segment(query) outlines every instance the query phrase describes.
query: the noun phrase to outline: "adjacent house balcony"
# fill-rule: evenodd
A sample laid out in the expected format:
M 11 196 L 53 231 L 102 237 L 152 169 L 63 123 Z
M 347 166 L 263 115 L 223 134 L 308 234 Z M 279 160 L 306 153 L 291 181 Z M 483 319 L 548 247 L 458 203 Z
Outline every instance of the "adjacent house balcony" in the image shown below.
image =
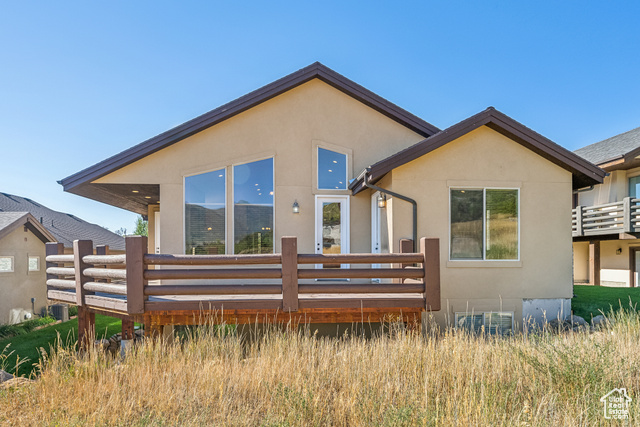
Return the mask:
M 588 206 L 577 206 L 572 213 L 572 235 L 575 240 L 588 240 L 587 237 L 597 236 L 601 239 L 624 238 L 633 238 L 637 237 L 634 233 L 640 233 L 640 199 L 626 197 L 622 201 L 598 205 Z

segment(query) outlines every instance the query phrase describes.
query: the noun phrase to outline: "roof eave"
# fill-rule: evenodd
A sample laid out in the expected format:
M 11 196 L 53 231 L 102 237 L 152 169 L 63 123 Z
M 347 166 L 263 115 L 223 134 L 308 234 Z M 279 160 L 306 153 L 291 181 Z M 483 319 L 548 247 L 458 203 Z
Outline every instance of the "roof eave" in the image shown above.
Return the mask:
M 371 181 L 375 182 L 393 169 L 418 158 L 484 125 L 512 139 L 572 173 L 573 177 L 573 188 L 580 188 L 591 185 L 602 183 L 606 172 L 600 168 L 521 124 L 490 106 L 485 110 L 458 123 L 412 146 L 374 164 L 370 168 Z M 364 187 L 361 181 L 354 183 L 352 193 L 357 195 Z
M 306 67 L 213 110 L 106 159 L 92 166 L 58 181 L 63 187 L 64 191 L 69 191 L 80 184 L 88 183 L 130 164 L 140 159 L 232 117 L 313 79 L 317 78 L 401 124 L 424 136 L 430 136 L 440 130 L 436 127 L 370 91 L 318 62 Z

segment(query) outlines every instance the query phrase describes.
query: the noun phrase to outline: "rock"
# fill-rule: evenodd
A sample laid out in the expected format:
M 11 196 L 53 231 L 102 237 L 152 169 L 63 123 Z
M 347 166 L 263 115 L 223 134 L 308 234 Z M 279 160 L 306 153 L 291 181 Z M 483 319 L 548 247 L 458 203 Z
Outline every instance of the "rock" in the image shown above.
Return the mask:
M 0 383 L 3 383 L 10 380 L 14 378 L 14 376 L 3 370 L 0 370 Z
M 606 317 L 602 315 L 598 315 L 598 316 L 593 317 L 591 323 L 593 328 L 600 328 L 606 326 L 609 322 L 609 321 Z
M 569 320 L 575 330 L 576 326 L 581 327 L 587 327 L 588 325 L 584 318 L 580 317 L 581 316 L 572 315 Z
M 548 326 L 552 331 L 557 332 L 561 332 L 567 330 L 571 328 L 570 323 L 567 327 L 567 322 L 563 320 L 556 319 L 552 319 L 552 320 L 548 322 Z

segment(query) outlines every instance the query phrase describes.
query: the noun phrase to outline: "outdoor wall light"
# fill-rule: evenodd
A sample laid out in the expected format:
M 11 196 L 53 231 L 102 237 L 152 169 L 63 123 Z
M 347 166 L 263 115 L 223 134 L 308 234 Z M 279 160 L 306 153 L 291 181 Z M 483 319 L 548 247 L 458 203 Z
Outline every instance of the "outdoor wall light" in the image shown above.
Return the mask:
M 622 249 L 620 248 L 619 247 L 616 251 L 616 254 L 619 255 L 622 253 Z
M 293 203 L 292 207 L 292 211 L 294 214 L 298 214 L 300 210 L 299 205 L 297 201 L 297 200 Z
M 379 208 L 382 209 L 386 207 L 386 195 L 382 194 L 377 197 L 377 203 Z

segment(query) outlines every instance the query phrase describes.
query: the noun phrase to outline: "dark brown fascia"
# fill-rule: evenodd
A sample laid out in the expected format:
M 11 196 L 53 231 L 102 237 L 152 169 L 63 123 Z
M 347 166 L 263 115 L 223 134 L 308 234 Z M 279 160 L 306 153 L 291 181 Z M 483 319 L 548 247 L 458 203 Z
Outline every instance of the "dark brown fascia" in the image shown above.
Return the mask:
M 602 183 L 606 172 L 590 162 L 562 147 L 497 110 L 491 106 L 485 110 L 458 123 L 410 147 L 372 165 L 368 168 L 372 183 L 376 182 L 387 173 L 396 168 L 420 157 L 480 127 L 485 125 L 530 149 L 555 164 L 573 173 L 573 189 L 581 188 L 596 184 Z M 354 195 L 366 188 L 362 182 L 362 176 L 349 186 Z
M 25 214 L 6 227 L 0 230 L 0 239 L 5 237 L 19 227 L 24 226 L 29 230 L 44 243 L 51 242 L 56 242 L 56 238 L 41 224 L 29 213 L 25 213 Z
M 419 134 L 427 137 L 439 132 L 438 128 L 412 114 L 334 71 L 318 62 L 306 67 L 254 91 L 235 100 L 141 143 L 103 161 L 59 181 L 66 192 L 82 184 L 86 184 L 201 131 L 247 110 L 313 79 L 317 78 Z

